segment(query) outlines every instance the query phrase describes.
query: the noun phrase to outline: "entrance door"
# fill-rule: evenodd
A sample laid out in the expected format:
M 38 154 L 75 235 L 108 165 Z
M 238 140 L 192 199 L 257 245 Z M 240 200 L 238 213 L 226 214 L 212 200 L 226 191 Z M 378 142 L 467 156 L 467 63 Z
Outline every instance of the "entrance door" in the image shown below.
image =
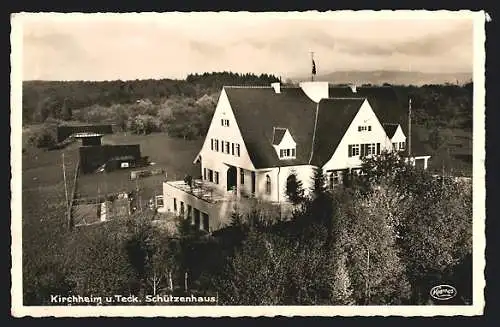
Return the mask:
M 228 191 L 233 189 L 233 187 L 236 188 L 237 180 L 237 172 L 236 167 L 232 166 L 231 165 L 227 171 L 227 189 Z

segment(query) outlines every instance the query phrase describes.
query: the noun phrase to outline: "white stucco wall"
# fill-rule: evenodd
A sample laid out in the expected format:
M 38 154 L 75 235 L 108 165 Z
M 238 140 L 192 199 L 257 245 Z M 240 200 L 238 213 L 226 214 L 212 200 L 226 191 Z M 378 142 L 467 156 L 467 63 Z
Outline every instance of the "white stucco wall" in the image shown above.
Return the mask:
M 386 150 L 392 151 L 392 144 L 389 138 L 388 138 L 382 125 L 376 116 L 367 100 L 365 100 L 349 127 L 331 158 L 323 167 L 323 171 L 330 170 L 360 167 L 361 161 L 359 156 L 353 157 L 348 157 L 348 145 L 353 144 L 376 143 L 380 143 L 381 151 Z M 367 126 L 367 125 L 371 126 L 371 131 L 358 131 L 358 126 Z
M 263 200 L 275 202 L 287 202 L 286 191 L 286 185 L 287 179 L 294 170 L 298 180 L 302 181 L 302 186 L 307 193 L 312 185 L 312 180 L 314 167 L 310 165 L 302 165 L 300 166 L 296 166 L 276 167 L 268 169 L 261 169 L 257 171 L 256 177 L 256 197 Z M 269 175 L 271 179 L 271 194 L 266 194 L 266 176 Z
M 187 206 L 189 205 L 193 208 L 197 209 L 201 212 L 208 214 L 209 218 L 209 231 L 213 231 L 221 228 L 230 223 L 230 216 L 233 209 L 233 202 L 229 201 L 222 201 L 218 203 L 211 203 L 203 200 L 193 195 L 175 187 L 167 183 L 163 183 L 163 190 L 164 204 L 166 213 L 178 215 L 180 214 L 180 201 L 184 202 L 185 219 L 191 219 L 191 217 L 187 217 Z M 176 200 L 177 206 L 177 210 L 174 210 L 174 197 Z
M 391 140 L 391 143 L 398 143 L 398 150 L 399 148 L 399 142 L 405 142 L 405 150 L 407 146 L 406 141 L 406 137 L 403 132 L 401 126 L 399 125 L 396 131 Z
M 222 191 L 225 191 L 227 186 L 227 170 L 230 165 L 243 168 L 249 170 L 253 170 L 254 168 L 246 148 L 228 98 L 223 88 L 204 142 L 199 154 L 201 157 L 201 173 L 203 176 L 203 169 L 208 168 L 219 172 L 219 183 L 216 187 Z M 240 146 L 240 156 L 232 155 L 231 153 L 227 154 L 222 152 L 222 147 L 221 140 L 239 144 Z M 219 140 L 219 151 L 211 150 L 211 139 L 215 139 Z M 221 119 L 229 119 L 229 126 L 222 126 Z M 250 180 L 250 174 L 247 179 Z
M 273 146 L 275 149 L 278 156 L 279 158 L 280 156 L 280 149 L 296 149 L 296 143 L 293 138 L 288 129 L 287 129 L 281 141 L 278 145 L 273 145 Z

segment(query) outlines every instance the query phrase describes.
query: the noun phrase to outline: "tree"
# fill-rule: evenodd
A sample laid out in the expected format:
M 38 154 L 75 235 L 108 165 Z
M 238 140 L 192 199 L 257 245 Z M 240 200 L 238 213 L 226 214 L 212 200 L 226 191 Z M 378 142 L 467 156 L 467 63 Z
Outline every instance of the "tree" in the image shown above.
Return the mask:
M 72 119 L 72 110 L 70 105 L 67 105 L 67 100 L 65 97 L 63 104 L 61 112 L 62 117 L 61 118 L 66 121 L 68 121 Z
M 68 277 L 75 285 L 73 289 L 74 294 L 83 295 L 94 295 L 127 294 L 131 293 L 134 294 L 139 291 L 139 281 L 134 268 L 130 261 L 125 247 L 126 241 L 121 233 L 117 232 L 117 226 L 111 225 L 95 228 L 91 228 L 87 230 L 81 230 L 74 234 L 71 240 L 67 245 L 67 252 L 66 258 L 69 262 L 71 269 Z
M 292 204 L 296 205 L 304 201 L 304 190 L 302 187 L 302 183 L 297 177 L 296 171 L 292 171 L 288 178 L 287 177 L 286 190 L 286 194 L 288 198 Z
M 395 151 L 382 151 L 379 156 L 363 157 L 361 167 L 363 173 L 368 187 L 379 184 L 384 182 L 393 181 L 396 177 L 413 168 L 408 162 Z
M 248 238 L 244 243 L 242 248 L 236 252 L 234 256 L 228 260 L 224 275 L 216 282 L 217 286 L 221 290 L 220 297 L 222 303 L 233 305 L 276 305 L 281 303 L 286 285 L 283 268 L 279 263 L 278 257 L 281 254 L 276 249 L 267 236 L 259 233 L 251 232 Z
M 443 283 L 443 280 L 452 280 L 455 268 L 472 252 L 472 185 L 455 182 L 452 178 L 443 177 L 438 179 L 415 179 L 418 186 L 417 190 L 410 188 L 407 194 L 406 209 L 398 227 L 399 238 L 398 243 L 402 251 L 402 257 L 407 267 L 407 273 L 413 289 L 413 302 L 422 303 L 428 299 L 428 292 L 432 286 Z
M 347 260 L 345 254 L 343 254 L 336 260 L 338 260 L 335 265 L 333 286 L 332 289 L 332 298 L 333 304 L 338 305 L 350 305 L 354 304 L 353 293 L 348 268 L 347 270 L 346 262 Z
M 29 144 L 38 148 L 48 148 L 55 145 L 57 142 L 56 136 L 55 127 L 51 126 L 45 123 L 40 129 L 33 130 L 28 137 L 28 144 Z
M 394 196 L 394 191 L 386 187 L 380 187 L 368 195 L 356 194 L 352 202 L 346 202 L 342 204 L 340 214 L 341 219 L 337 220 L 336 231 L 339 236 L 338 245 L 346 254 L 349 259 L 347 264 L 350 274 L 354 292 L 353 296 L 358 304 L 399 304 L 404 303 L 409 299 L 410 286 L 405 275 L 405 267 L 399 257 L 396 242 L 395 226 L 399 217 L 398 208 L 400 204 Z
M 331 275 L 325 272 L 332 271 L 330 264 L 323 247 L 323 240 L 310 240 L 306 243 L 292 241 L 266 233 L 255 231 L 251 231 L 247 239 L 232 257 L 228 259 L 225 271 L 216 284 L 217 289 L 222 290 L 220 294 L 221 301 L 225 304 L 238 305 L 273 305 L 314 304 L 329 303 L 329 290 Z
M 313 171 L 313 178 L 312 176 L 313 181 L 311 189 L 311 191 L 313 199 L 316 198 L 320 197 L 327 192 L 326 186 L 325 183 L 325 177 L 323 171 L 321 167 L 315 167 Z

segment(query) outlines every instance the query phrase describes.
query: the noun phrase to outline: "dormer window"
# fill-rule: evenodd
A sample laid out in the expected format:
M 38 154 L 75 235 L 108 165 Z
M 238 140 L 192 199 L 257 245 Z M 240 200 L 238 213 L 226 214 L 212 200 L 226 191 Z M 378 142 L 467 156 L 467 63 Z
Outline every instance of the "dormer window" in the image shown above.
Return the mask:
M 291 132 L 286 128 L 274 127 L 273 132 L 273 137 L 272 144 L 275 149 L 280 160 L 287 160 L 296 158 L 296 143 L 293 138 Z
M 294 148 L 290 148 L 292 149 L 280 149 L 280 159 L 292 159 L 296 158 L 295 150 L 297 150 Z

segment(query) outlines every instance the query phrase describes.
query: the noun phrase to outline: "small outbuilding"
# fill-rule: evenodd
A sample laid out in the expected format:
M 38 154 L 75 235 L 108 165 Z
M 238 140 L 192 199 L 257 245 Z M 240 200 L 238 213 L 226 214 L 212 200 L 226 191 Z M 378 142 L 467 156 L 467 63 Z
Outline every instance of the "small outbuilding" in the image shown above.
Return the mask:
M 100 146 L 102 143 L 101 139 L 102 139 L 103 134 L 101 134 L 90 132 L 84 132 L 80 133 L 73 134 L 74 139 L 80 139 L 81 141 L 82 146 Z

